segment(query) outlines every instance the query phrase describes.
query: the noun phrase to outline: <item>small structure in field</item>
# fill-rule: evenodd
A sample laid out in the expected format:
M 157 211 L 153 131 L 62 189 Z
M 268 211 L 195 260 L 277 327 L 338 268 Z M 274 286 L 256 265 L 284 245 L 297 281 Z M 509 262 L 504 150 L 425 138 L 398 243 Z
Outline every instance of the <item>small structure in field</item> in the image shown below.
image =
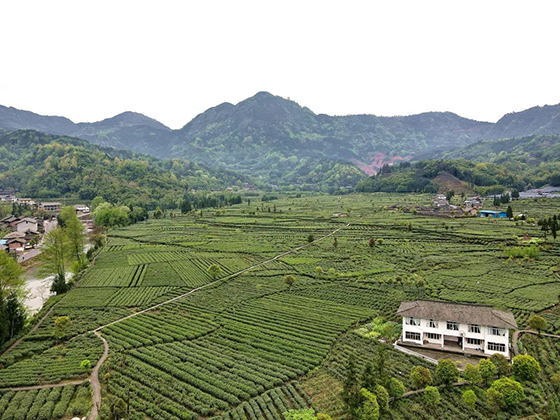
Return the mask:
M 509 358 L 509 329 L 517 329 L 516 321 L 512 313 L 495 309 L 489 306 L 470 304 L 423 300 L 402 302 L 397 312 L 403 318 L 402 323 L 403 330 L 399 343 L 405 345 L 410 345 L 432 349 L 483 356 L 498 353 Z
M 503 211 L 489 210 L 481 210 L 479 211 L 480 217 L 504 218 L 507 218 L 507 213 Z

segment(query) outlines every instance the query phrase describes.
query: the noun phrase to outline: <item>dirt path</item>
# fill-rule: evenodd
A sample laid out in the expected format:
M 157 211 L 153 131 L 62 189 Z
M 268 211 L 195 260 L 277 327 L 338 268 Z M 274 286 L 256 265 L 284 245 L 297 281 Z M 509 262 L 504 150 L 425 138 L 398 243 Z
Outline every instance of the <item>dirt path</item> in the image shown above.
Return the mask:
M 43 322 L 51 313 L 56 305 L 56 302 L 45 314 L 31 329 L 29 332 L 17 340 L 7 349 L 0 356 L 1 357 L 2 357 L 18 345 L 23 339 L 26 335 L 31 333 L 37 330 Z
M 90 380 L 91 382 L 93 394 L 93 403 L 91 411 L 88 420 L 96 420 L 99 410 L 101 406 L 101 388 L 99 380 L 99 370 L 106 359 L 108 355 L 109 348 L 108 343 L 104 337 L 102 337 L 100 333 L 96 331 L 95 333 L 103 342 L 104 347 L 104 351 L 102 357 L 98 361 L 95 366 L 92 372 Z
M 406 398 L 415 395 L 420 394 L 425 392 L 425 388 L 424 388 L 416 390 L 410 391 L 409 391 L 403 394 L 404 395 L 400 398 Z M 465 381 L 459 381 L 454 383 L 450 385 L 454 387 L 462 386 L 470 384 L 469 382 Z M 439 389 L 446 387 L 445 386 L 447 385 L 439 385 L 435 387 Z
M 532 330 L 515 330 L 512 336 L 513 355 L 515 356 L 519 354 L 518 345 L 518 340 L 520 335 L 523 334 L 529 334 L 538 335 L 540 334 L 536 331 Z M 560 340 L 560 335 L 545 333 L 540 333 L 541 336 L 549 337 L 554 338 L 559 338 Z
M 67 385 L 80 385 L 90 380 L 87 378 L 85 379 L 81 379 L 64 381 L 57 383 L 51 384 L 37 385 L 20 387 L 6 388 L 6 390 L 15 391 L 27 391 L 37 389 L 55 388 L 59 387 L 63 387 Z

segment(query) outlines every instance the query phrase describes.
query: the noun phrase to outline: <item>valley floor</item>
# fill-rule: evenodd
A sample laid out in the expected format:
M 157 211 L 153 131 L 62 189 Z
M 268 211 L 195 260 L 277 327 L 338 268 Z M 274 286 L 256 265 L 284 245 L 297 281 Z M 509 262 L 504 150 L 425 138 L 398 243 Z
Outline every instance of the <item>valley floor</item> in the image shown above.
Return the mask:
M 513 312 L 521 328 L 532 313 L 544 312 L 551 333 L 560 330 L 558 309 L 560 252 L 552 241 L 541 243 L 538 259 L 505 259 L 504 249 L 519 246 L 522 235 L 542 236 L 539 227 L 510 221 L 477 218 L 443 219 L 416 215 L 412 208 L 430 205 L 430 195 L 369 194 L 368 195 L 290 197 L 262 203 L 256 200 L 219 211 L 205 210 L 202 216 L 179 216 L 145 222 L 111 231 L 107 246 L 99 253 L 95 265 L 86 271 L 78 286 L 63 296 L 50 299 L 42 312 L 49 314 L 43 323 L 0 359 L 0 419 L 60 418 L 69 415 L 85 415 L 92 407 L 90 383 L 24 391 L 14 388 L 89 379 L 91 372 L 79 366 L 86 358 L 95 367 L 105 348 L 94 330 L 109 343 L 108 358 L 100 366 L 98 377 L 102 399 L 101 416 L 116 396 L 127 404 L 132 417 L 168 420 L 210 417 L 227 420 L 281 420 L 285 411 L 294 408 L 313 407 L 338 419 L 346 415 L 339 395 L 349 355 L 355 353 L 360 370 L 385 346 L 388 357 L 387 372 L 411 389 L 409 373 L 413 365 L 434 366 L 412 356 L 403 354 L 356 332 L 358 326 L 377 317 L 398 321 L 394 313 L 402 300 L 426 298 L 490 304 Z M 540 382 L 526 385 L 527 399 L 519 410 L 503 418 L 519 418 L 537 413 L 547 419 L 559 400 L 548 378 L 560 369 L 560 343 L 552 338 L 521 337 L 544 367 Z M 442 390 L 442 403 L 435 411 L 425 407 L 420 395 L 397 401 L 385 418 L 487 418 L 492 414 L 479 389 L 479 404 L 473 410 L 462 402 L 460 389 Z M 560 201 L 547 200 L 514 202 L 514 210 L 536 218 L 554 214 Z M 52 336 L 55 318 L 64 315 L 73 321 L 67 340 L 59 344 Z M 212 277 L 207 268 L 217 264 L 222 272 Z M 293 286 L 286 285 L 285 275 L 296 276 Z M 335 212 L 347 213 L 349 217 L 332 217 Z M 38 410 L 42 417 L 29 417 Z

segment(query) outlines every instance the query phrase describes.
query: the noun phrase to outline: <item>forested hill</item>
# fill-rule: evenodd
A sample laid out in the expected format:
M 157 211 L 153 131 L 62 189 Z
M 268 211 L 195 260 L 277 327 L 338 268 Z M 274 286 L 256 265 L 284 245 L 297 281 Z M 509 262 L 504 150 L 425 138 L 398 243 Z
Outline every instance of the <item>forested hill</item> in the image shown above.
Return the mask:
M 15 189 L 23 195 L 34 197 L 57 197 L 67 194 L 76 194 L 85 199 L 90 199 L 101 194 L 106 200 L 144 206 L 157 202 L 177 203 L 183 196 L 187 188 L 194 189 L 210 189 L 244 183 L 245 178 L 228 171 L 215 172 L 198 163 L 185 160 L 161 160 L 151 157 L 136 154 L 132 152 L 97 146 L 82 140 L 61 136 L 44 134 L 30 129 L 0 134 L 0 190 Z
M 264 92 L 259 93 L 237 104 L 223 103 L 200 114 L 179 130 L 172 130 L 157 121 L 140 114 L 129 112 L 95 123 L 75 123 L 63 117 L 48 117 L 0 106 L 0 129 L 34 129 L 49 133 L 78 137 L 98 144 L 144 153 L 163 158 L 184 158 L 205 164 L 212 168 L 226 168 L 250 175 L 257 182 L 315 189 L 331 189 L 355 184 L 362 175 L 356 168 L 368 174 L 376 173 L 384 164 L 417 158 L 431 157 L 435 154 L 462 148 L 483 139 L 511 138 L 536 134 L 560 133 L 560 105 L 536 107 L 517 113 L 507 114 L 496 123 L 481 122 L 463 118 L 450 112 L 430 112 L 409 116 L 381 117 L 369 115 L 330 116 L 316 113 L 292 101 Z
M 482 140 L 461 148 L 441 153 L 441 157 L 449 159 L 459 158 L 476 161 L 490 161 L 500 163 L 511 163 L 518 162 L 532 166 L 536 166 L 543 162 L 560 162 L 560 135 L 554 134 L 546 135 L 535 135 L 510 139 L 488 140 Z

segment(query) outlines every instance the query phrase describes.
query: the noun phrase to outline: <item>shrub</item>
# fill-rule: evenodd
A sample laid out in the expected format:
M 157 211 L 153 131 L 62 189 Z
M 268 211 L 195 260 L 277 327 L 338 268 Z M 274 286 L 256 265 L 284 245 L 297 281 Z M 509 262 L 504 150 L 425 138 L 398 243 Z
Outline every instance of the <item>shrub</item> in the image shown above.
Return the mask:
M 532 314 L 528 320 L 528 324 L 530 328 L 539 332 L 546 330 L 547 326 L 547 322 L 541 315 Z
M 519 405 L 519 403 L 525 399 L 523 388 L 520 383 L 509 378 L 502 378 L 494 381 L 487 394 L 488 401 L 490 405 L 497 408 L 506 409 L 514 408 Z
M 439 382 L 446 385 L 450 385 L 458 380 L 459 376 L 459 371 L 455 362 L 450 359 L 441 359 L 438 363 L 436 370 L 436 376 Z
M 389 396 L 388 392 L 384 386 L 378 384 L 374 388 L 373 392 L 376 396 L 379 407 L 382 412 L 387 412 L 389 409 Z
M 395 399 L 399 398 L 403 396 L 405 392 L 405 388 L 402 382 L 399 380 L 395 378 L 391 378 L 389 385 L 389 395 Z
M 429 407 L 433 408 L 439 404 L 441 399 L 439 391 L 436 387 L 431 386 L 427 386 L 425 390 L 424 396 L 425 402 Z
M 499 377 L 509 376 L 511 373 L 511 366 L 508 360 L 504 355 L 498 353 L 494 353 L 490 358 L 490 360 L 495 366 Z
M 478 369 L 483 380 L 485 384 L 488 384 L 489 380 L 496 376 L 496 372 L 497 370 L 495 365 L 488 359 L 481 359 L 478 365 Z
M 537 378 L 541 371 L 541 368 L 537 360 L 533 357 L 529 355 L 519 355 L 514 357 L 513 362 L 513 372 L 516 377 L 525 380 L 533 380 Z
M 410 378 L 415 389 L 419 389 L 424 388 L 432 382 L 431 372 L 427 368 L 420 366 L 415 366 L 411 369 Z
M 361 420 L 377 420 L 379 417 L 379 406 L 376 395 L 375 395 L 363 387 L 360 392 L 363 402 L 362 406 L 358 410 L 358 418 Z
M 463 375 L 464 379 L 470 382 L 474 385 L 480 384 L 482 381 L 482 376 L 478 368 L 478 367 L 475 366 L 471 364 L 467 364 L 465 368 L 464 373 Z
M 472 390 L 468 390 L 463 393 L 463 401 L 472 408 L 476 405 L 477 397 L 474 391 Z

